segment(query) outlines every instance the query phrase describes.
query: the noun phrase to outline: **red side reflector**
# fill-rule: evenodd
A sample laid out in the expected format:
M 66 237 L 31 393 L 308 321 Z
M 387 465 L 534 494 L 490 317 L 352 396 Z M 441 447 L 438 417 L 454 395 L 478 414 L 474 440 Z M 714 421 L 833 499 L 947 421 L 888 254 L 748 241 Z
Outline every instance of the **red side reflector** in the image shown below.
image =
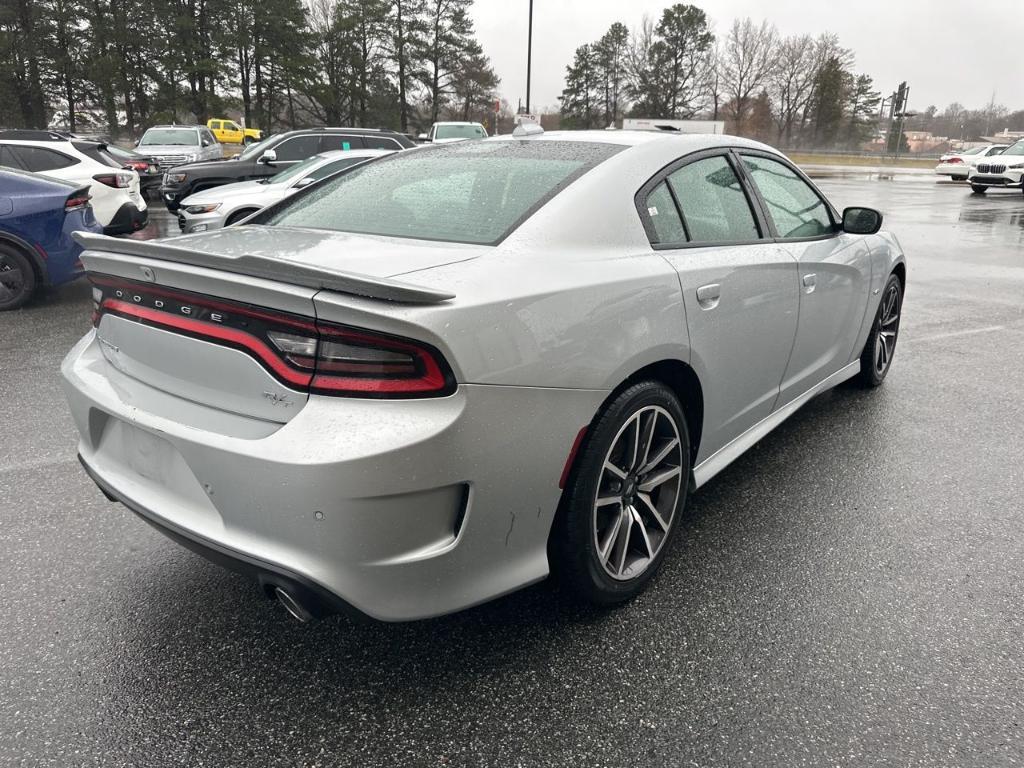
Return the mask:
M 559 488 L 564 490 L 565 486 L 567 482 L 578 452 L 587 431 L 587 427 L 585 425 L 578 433 L 573 443 L 565 463 L 559 482 Z

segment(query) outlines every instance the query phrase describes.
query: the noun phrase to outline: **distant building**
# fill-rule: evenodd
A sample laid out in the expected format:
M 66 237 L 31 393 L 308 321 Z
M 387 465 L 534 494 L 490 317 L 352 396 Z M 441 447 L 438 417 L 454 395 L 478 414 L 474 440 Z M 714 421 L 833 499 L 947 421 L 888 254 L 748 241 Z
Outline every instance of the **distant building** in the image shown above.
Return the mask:
M 985 142 L 999 144 L 1012 144 L 1024 138 L 1024 131 L 1011 131 L 1004 129 L 1003 131 L 992 136 L 985 136 L 981 137 Z

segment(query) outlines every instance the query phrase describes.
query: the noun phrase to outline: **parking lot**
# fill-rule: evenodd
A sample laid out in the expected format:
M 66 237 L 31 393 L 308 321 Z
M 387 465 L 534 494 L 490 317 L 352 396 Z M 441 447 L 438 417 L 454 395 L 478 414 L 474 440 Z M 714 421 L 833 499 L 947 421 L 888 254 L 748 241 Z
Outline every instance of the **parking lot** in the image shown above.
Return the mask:
M 9 439 L 0 448 L 0 766 L 304 765 L 317 766 L 809 765 L 1002 766 L 1024 764 L 1021 725 L 1024 720 L 1024 404 L 1024 199 L 1019 192 L 978 196 L 926 173 L 879 176 L 861 171 L 821 173 L 820 185 L 838 206 L 863 204 L 880 208 L 908 254 L 909 282 L 897 361 L 884 387 L 870 393 L 845 386 L 817 398 L 695 495 L 660 575 L 638 600 L 608 613 L 578 609 L 547 583 L 448 618 L 404 625 L 356 624 L 342 618 L 298 625 L 245 578 L 223 571 L 165 539 L 121 506 L 108 503 L 75 461 L 76 432 L 59 387 L 59 360 L 89 326 L 90 290 L 76 283 L 0 320 L 8 363 L 0 371 L 1 413 Z M 176 224 L 156 201 L 148 235 L 175 232 Z

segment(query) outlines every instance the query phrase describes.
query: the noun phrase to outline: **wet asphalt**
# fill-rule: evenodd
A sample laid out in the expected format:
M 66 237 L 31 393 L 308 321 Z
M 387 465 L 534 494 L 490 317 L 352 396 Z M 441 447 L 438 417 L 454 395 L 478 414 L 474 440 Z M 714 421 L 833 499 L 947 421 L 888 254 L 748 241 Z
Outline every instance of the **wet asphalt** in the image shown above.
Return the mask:
M 180 548 L 101 495 L 75 461 L 75 432 L 58 384 L 58 361 L 89 324 L 89 290 L 83 283 L 52 292 L 26 310 L 0 316 L 0 766 L 739 766 L 1007 766 L 1024 764 L 1024 197 L 1018 192 L 979 196 L 923 173 L 885 178 L 854 172 L 826 174 L 819 183 L 839 206 L 857 203 L 879 207 L 909 254 L 909 287 L 895 366 L 883 388 L 869 393 L 845 387 L 818 397 L 694 496 L 659 577 L 637 601 L 611 612 L 580 609 L 547 583 L 457 616 L 406 625 L 354 624 L 340 617 L 300 626 L 248 582 Z

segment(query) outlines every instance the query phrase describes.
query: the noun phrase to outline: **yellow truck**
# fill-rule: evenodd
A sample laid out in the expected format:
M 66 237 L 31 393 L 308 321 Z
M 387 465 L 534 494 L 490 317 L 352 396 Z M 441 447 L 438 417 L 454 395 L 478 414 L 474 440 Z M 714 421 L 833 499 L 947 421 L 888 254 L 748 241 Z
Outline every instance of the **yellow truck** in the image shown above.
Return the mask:
M 231 119 L 216 118 L 208 120 L 207 127 L 212 131 L 219 142 L 223 144 L 249 144 L 261 140 L 263 132 L 259 129 L 243 128 Z

